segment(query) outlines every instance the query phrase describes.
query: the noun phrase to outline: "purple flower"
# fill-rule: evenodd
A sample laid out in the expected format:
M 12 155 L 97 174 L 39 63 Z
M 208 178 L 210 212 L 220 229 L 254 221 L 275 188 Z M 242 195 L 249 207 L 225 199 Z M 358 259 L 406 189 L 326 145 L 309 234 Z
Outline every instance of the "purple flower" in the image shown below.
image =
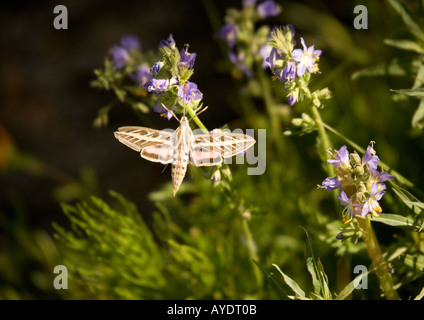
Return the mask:
M 365 166 L 367 166 L 369 171 L 374 175 L 378 175 L 377 166 L 378 168 L 379 157 L 376 155 L 374 150 L 371 145 L 369 145 L 363 157 L 362 158 L 362 164 Z
M 169 120 L 173 117 L 172 113 L 168 112 L 167 110 L 157 103 L 154 106 L 154 112 L 160 113 L 160 115 L 165 117 Z
M 296 92 L 292 92 L 287 95 L 289 105 L 292 106 L 297 102 L 298 98 L 298 93 Z
M 199 89 L 197 88 L 197 84 L 187 81 L 185 84 L 180 86 L 178 91 L 178 95 L 181 100 L 185 103 L 188 103 L 193 100 L 197 100 L 202 99 L 203 96 Z
M 383 172 L 378 173 L 377 178 L 377 182 L 383 182 L 388 181 L 394 179 L 394 176 L 386 172 L 382 171 Z
M 385 193 L 385 185 L 383 184 L 378 184 L 373 183 L 371 187 L 370 194 L 370 195 L 363 205 L 362 210 L 361 216 L 364 217 L 369 213 L 372 213 L 373 215 L 377 215 L 382 212 L 382 210 L 380 206 L 378 201 L 380 200 Z
M 130 58 L 130 54 L 129 52 L 134 49 L 140 49 L 141 45 L 137 37 L 133 35 L 126 35 L 121 38 L 121 46 L 115 44 L 112 48 L 112 59 L 116 68 L 120 69 L 122 68 L 126 65 Z
M 182 49 L 180 53 L 180 61 L 179 65 L 189 67 L 187 68 L 192 69 L 194 65 L 196 56 L 196 53 L 189 53 L 186 49 Z
M 341 185 L 339 180 L 337 177 L 331 178 L 333 177 L 327 177 L 322 183 L 322 187 L 329 191 L 341 188 Z
M 303 38 L 301 38 L 301 42 L 304 49 L 297 49 L 293 50 L 292 55 L 295 61 L 299 63 L 297 67 L 297 73 L 299 77 L 303 75 L 307 71 L 311 73 L 318 72 L 318 66 L 316 62 L 319 58 L 322 52 L 321 50 L 315 50 L 313 45 L 308 48 L 305 43 Z
M 178 86 L 180 85 L 180 81 L 178 77 L 179 76 L 172 76 L 169 82 L 170 87 L 171 86 Z
M 152 77 L 149 71 L 149 70 L 148 66 L 144 65 L 138 67 L 136 74 L 131 75 L 131 77 L 136 83 L 140 83 L 143 87 L 148 81 L 152 80 Z
M 128 51 L 124 48 L 120 46 L 116 45 L 115 44 L 112 48 L 112 57 L 114 64 L 115 67 L 119 69 L 123 68 L 126 64 L 130 58 Z
M 281 9 L 275 2 L 271 0 L 268 0 L 258 5 L 257 8 L 258 15 L 263 19 L 274 16 L 278 15 L 280 13 Z
M 256 4 L 257 0 L 243 0 L 243 6 L 254 6 Z
M 351 221 L 353 216 L 355 216 L 357 212 L 357 210 L 359 206 L 358 204 L 353 204 L 351 199 L 347 197 L 346 193 L 342 190 L 337 198 L 338 198 L 341 205 L 345 206 L 344 211 L 343 209 L 342 215 L 344 223 L 347 223 Z
M 270 55 L 273 48 L 273 47 L 267 44 L 264 44 L 259 50 L 259 54 L 262 59 L 262 68 L 265 69 L 268 67 L 271 68 L 269 60 Z
M 153 75 L 157 75 L 163 66 L 165 64 L 161 61 L 154 63 L 150 70 L 150 73 Z
M 128 51 L 132 50 L 133 49 L 137 49 L 137 50 L 141 49 L 141 45 L 136 35 L 126 35 L 121 38 L 121 43 L 122 47 Z
M 159 48 L 166 47 L 170 47 L 168 48 L 174 49 L 176 44 L 172 34 L 170 34 L 168 38 L 165 40 L 161 40 L 159 44 Z
M 230 48 L 232 48 L 235 46 L 237 39 L 237 31 L 236 27 L 232 24 L 226 24 L 219 30 L 218 35 L 221 39 L 225 40 Z
M 165 91 L 168 89 L 169 85 L 169 80 L 167 79 L 156 79 L 152 78 L 152 79 L 144 84 L 145 89 L 150 92 L 158 92 Z
M 244 62 L 244 55 L 241 51 L 237 56 L 237 54 L 233 52 L 229 52 L 228 55 L 229 60 L 240 70 L 249 78 L 253 77 L 253 72 Z
M 334 159 L 331 159 L 327 160 L 327 162 L 332 164 L 337 167 L 347 168 L 350 167 L 349 160 L 349 153 L 346 146 L 344 145 L 338 150 L 334 150 L 336 151 L 336 155 L 334 155 Z
M 281 51 L 273 47 L 272 48 L 269 55 L 265 60 L 265 63 L 270 69 L 275 76 L 279 76 L 278 72 L 276 70 L 276 62 L 281 59 L 282 59 L 282 55 Z
M 282 70 L 280 74 L 280 82 L 290 82 L 295 80 L 296 72 L 296 64 L 293 62 L 289 60 L 286 64 L 284 68 Z

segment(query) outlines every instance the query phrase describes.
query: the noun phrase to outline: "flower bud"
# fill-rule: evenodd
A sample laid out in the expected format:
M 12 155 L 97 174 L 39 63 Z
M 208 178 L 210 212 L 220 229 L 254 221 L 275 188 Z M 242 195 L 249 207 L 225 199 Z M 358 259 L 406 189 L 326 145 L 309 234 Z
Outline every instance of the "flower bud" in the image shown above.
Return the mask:
M 364 174 L 364 170 L 363 166 L 362 166 L 358 165 L 360 166 L 355 166 L 353 170 L 353 172 L 356 176 L 360 176 Z

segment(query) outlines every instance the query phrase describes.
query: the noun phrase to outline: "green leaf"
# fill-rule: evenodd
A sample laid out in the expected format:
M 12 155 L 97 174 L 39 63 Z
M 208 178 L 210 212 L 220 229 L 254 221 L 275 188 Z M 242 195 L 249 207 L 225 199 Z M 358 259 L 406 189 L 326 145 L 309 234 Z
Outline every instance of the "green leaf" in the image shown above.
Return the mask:
M 287 300 L 289 299 L 289 295 L 285 289 L 274 279 L 273 274 L 274 273 L 267 272 L 265 268 L 258 262 L 254 260 L 253 261 L 256 265 L 261 271 L 264 275 L 265 279 L 269 280 L 270 283 L 276 293 L 279 297 L 279 298 L 283 300 Z
M 125 100 L 127 93 L 125 90 L 121 89 L 116 86 L 113 86 L 113 90 L 115 93 L 120 102 L 126 101 Z
M 311 300 L 307 297 L 306 297 L 305 293 L 295 281 L 284 273 L 276 264 L 273 264 L 273 265 L 280 273 L 283 277 L 283 279 L 288 286 L 292 289 L 295 294 L 295 296 L 287 296 L 291 298 L 296 298 L 300 300 Z
M 411 89 L 400 89 L 396 90 L 394 89 L 390 89 L 390 91 L 409 96 L 415 97 L 424 98 L 424 88 L 415 88 Z
M 99 109 L 97 117 L 94 119 L 93 123 L 93 127 L 98 128 L 99 128 L 103 127 L 107 125 L 109 120 L 109 114 L 110 110 L 113 106 L 112 104 L 103 107 Z
M 390 63 L 384 63 L 374 66 L 362 69 L 357 71 L 352 74 L 351 79 L 355 80 L 361 77 L 369 77 L 384 76 L 388 75 L 393 76 L 405 76 L 408 74 L 404 67 L 401 65 L 397 59 L 393 59 Z
M 424 271 L 424 257 L 422 254 L 416 255 L 418 254 L 413 255 L 411 254 L 407 254 L 404 259 L 404 263 L 410 267 L 414 268 L 415 269 L 419 269 L 420 271 Z
M 420 214 L 424 208 L 424 204 L 411 194 L 407 191 L 405 189 L 401 189 L 393 186 L 393 190 L 395 193 L 399 198 L 409 209 L 413 209 L 414 213 L 416 214 Z
M 400 215 L 394 214 L 381 214 L 377 217 L 373 217 L 372 220 L 378 222 L 383 223 L 387 225 L 398 227 L 415 227 L 414 220 Z
M 414 299 L 415 300 L 420 300 L 424 298 L 424 286 L 421 291 Z
M 384 42 L 387 45 L 400 49 L 408 51 L 412 51 L 420 54 L 424 54 L 424 48 L 421 46 L 416 42 L 410 40 L 390 39 L 385 39 Z
M 421 122 L 424 120 L 424 99 L 422 99 L 419 105 L 412 118 L 412 126 L 413 128 L 417 128 L 421 130 L 424 129 L 424 123 Z
M 410 14 L 404 6 L 397 0 L 388 0 L 389 3 L 401 17 L 406 26 L 411 33 L 419 39 L 423 41 L 424 41 L 424 32 L 419 25 L 414 20 Z
M 370 271 L 366 271 L 368 272 L 364 272 L 359 275 L 347 285 L 341 291 L 335 298 L 334 300 L 343 300 L 347 298 L 355 289 L 356 287 L 354 286 L 370 273 Z
M 309 235 L 305 228 L 304 230 L 307 238 L 307 251 L 308 257 L 306 262 L 307 264 L 307 268 L 311 275 L 314 289 L 315 296 L 322 296 L 326 300 L 331 300 L 332 298 L 330 290 L 328 284 L 328 278 L 325 272 L 322 264 L 318 256 L 316 247 L 312 239 Z
M 140 102 L 136 103 L 132 103 L 131 105 L 133 110 L 135 111 L 139 111 L 143 113 L 148 113 L 150 112 L 150 108 L 145 104 Z

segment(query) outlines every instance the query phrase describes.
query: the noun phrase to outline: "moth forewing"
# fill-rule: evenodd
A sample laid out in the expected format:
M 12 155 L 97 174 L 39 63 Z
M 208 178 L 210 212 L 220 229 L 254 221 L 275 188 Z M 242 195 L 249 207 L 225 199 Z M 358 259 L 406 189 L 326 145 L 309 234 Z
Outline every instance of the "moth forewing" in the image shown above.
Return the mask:
M 157 130 L 145 127 L 125 126 L 127 127 L 120 127 L 114 134 L 117 139 L 122 143 L 126 145 L 132 149 L 138 152 L 147 147 L 151 145 L 161 145 L 170 141 L 173 133 L 166 130 Z

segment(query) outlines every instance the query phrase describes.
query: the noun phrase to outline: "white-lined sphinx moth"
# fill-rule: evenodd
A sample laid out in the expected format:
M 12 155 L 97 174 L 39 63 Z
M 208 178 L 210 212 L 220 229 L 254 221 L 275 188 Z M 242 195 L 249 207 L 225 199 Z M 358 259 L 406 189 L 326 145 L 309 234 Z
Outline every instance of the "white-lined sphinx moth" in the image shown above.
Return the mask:
M 140 153 L 141 157 L 154 162 L 159 162 L 163 164 L 172 164 L 171 175 L 172 175 L 173 191 L 174 196 L 175 196 L 186 174 L 188 163 L 198 166 L 211 166 L 221 164 L 224 158 L 229 158 L 246 150 L 256 142 L 255 139 L 246 134 L 225 132 L 209 134 L 193 134 L 189 125 L 189 121 L 184 115 L 180 120 L 173 114 L 174 117 L 180 122 L 180 126 L 174 131 L 162 130 L 157 130 L 145 127 L 135 127 L 131 126 L 121 127 L 114 133 L 115 137 L 122 143 L 134 150 Z

